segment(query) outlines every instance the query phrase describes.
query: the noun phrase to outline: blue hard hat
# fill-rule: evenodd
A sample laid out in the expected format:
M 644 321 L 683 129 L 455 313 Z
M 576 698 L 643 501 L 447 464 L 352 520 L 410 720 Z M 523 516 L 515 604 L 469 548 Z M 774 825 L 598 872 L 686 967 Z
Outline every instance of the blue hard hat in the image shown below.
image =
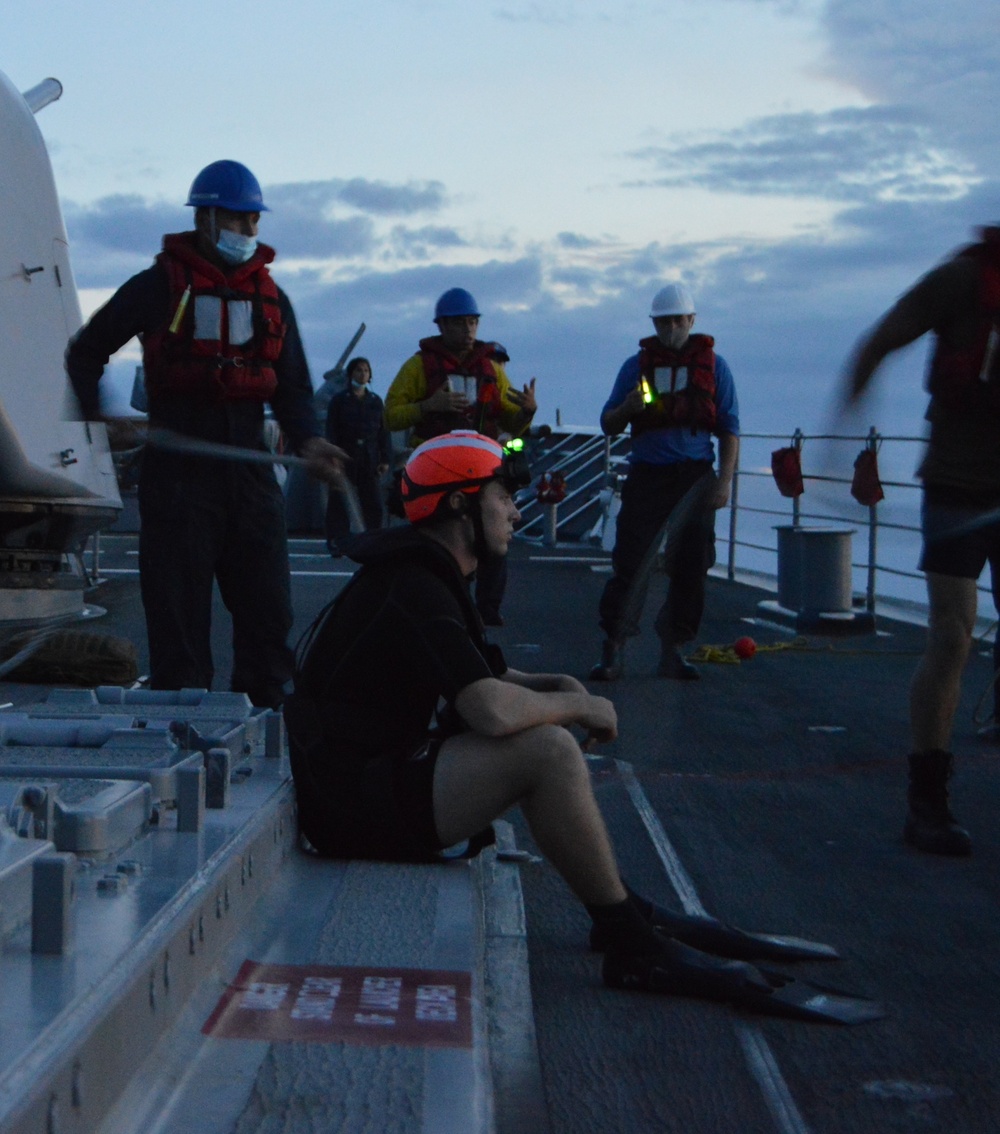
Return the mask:
M 224 159 L 212 163 L 200 171 L 193 181 L 186 204 L 195 207 L 217 207 L 236 212 L 255 212 L 270 211 L 263 202 L 261 187 L 253 173 L 245 165 L 232 160 Z
M 462 316 L 472 316 L 479 317 L 480 313 L 474 297 L 467 290 L 460 288 L 452 288 L 441 295 L 437 302 L 435 309 L 434 321 L 436 322 L 443 317 Z

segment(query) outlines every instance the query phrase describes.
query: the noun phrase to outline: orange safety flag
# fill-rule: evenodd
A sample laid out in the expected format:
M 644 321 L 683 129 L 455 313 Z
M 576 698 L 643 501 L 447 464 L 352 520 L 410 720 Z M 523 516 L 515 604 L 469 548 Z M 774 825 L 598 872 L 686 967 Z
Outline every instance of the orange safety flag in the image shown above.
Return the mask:
M 854 465 L 854 471 L 850 494 L 862 505 L 872 507 L 885 498 L 878 471 L 877 458 L 874 450 L 866 448 L 858 455 Z
M 779 491 L 783 496 L 794 498 L 803 494 L 804 489 L 799 448 L 794 447 L 785 447 L 772 452 L 771 463 L 772 474 Z

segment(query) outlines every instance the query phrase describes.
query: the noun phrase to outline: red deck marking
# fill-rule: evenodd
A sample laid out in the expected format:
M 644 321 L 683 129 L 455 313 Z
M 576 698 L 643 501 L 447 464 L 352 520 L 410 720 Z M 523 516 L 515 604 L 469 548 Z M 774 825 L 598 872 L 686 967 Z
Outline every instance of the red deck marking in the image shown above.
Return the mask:
M 247 959 L 201 1030 L 214 1037 L 269 1041 L 342 1042 L 361 1045 L 395 1044 L 434 1047 L 472 1047 L 471 973 L 456 971 L 261 964 Z

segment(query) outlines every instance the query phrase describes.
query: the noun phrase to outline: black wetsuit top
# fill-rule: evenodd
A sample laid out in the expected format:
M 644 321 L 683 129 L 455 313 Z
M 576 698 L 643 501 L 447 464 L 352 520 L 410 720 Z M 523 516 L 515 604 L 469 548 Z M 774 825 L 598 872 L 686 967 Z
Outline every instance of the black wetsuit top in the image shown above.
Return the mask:
M 479 680 L 502 674 L 506 668 L 499 650 L 487 644 L 465 580 L 449 552 L 412 528 L 396 528 L 359 537 L 347 552 L 363 566 L 320 624 L 300 663 L 286 713 L 302 830 L 323 853 L 397 857 L 399 847 L 377 845 L 397 825 L 403 842 L 433 839 L 433 819 L 429 814 L 433 759 L 423 773 L 416 770 L 414 757 L 431 737 L 452 735 L 466 729 L 453 704 L 462 689 Z

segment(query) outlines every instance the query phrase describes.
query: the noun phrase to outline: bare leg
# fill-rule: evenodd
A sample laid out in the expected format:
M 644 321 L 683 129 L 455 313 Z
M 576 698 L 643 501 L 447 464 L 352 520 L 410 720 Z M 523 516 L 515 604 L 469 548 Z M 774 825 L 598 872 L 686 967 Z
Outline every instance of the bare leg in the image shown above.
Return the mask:
M 910 697 L 910 715 L 914 751 L 949 750 L 953 720 L 959 700 L 961 676 L 968 656 L 975 622 L 977 594 L 975 580 L 927 573 L 930 615 L 926 648 L 913 679 Z
M 520 804 L 536 842 L 579 899 L 588 905 L 610 905 L 627 899 L 607 832 L 592 791 L 586 763 L 573 736 L 559 726 L 539 726 L 503 739 L 492 739 L 469 733 L 452 738 L 443 744 L 434 775 L 434 814 L 439 836 L 444 843 L 458 842 L 484 827 L 516 804 Z

